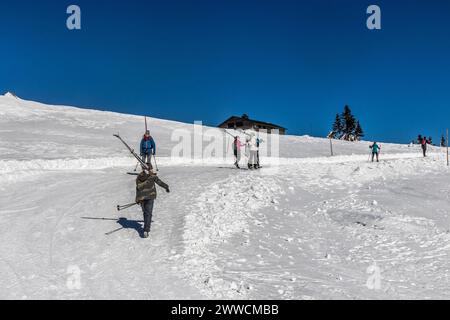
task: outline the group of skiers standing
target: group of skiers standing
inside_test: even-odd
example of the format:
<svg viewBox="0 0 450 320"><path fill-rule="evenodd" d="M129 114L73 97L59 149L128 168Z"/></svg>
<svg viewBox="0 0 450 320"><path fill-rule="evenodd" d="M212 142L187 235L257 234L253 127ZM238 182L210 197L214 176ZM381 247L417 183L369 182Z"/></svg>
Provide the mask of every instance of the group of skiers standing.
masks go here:
<svg viewBox="0 0 450 320"><path fill-rule="evenodd" d="M241 152L242 148L245 147L245 153L248 159L248 164L247 162L248 169L257 169L261 168L259 158L259 149L260 145L263 141L253 132L246 134L246 139L245 143L242 143L239 136L235 136L233 144L233 150L235 158L235 165L238 169L240 168L239 163L241 160L242 155Z"/></svg>

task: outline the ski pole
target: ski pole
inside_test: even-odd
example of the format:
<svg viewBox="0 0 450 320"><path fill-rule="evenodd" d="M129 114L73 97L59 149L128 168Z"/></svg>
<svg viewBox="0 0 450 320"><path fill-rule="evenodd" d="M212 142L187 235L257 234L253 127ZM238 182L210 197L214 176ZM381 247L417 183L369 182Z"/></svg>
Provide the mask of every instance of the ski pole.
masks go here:
<svg viewBox="0 0 450 320"><path fill-rule="evenodd" d="M159 171L156 159L155 155L153 154L154 161L155 163L156 171Z"/></svg>
<svg viewBox="0 0 450 320"><path fill-rule="evenodd" d="M139 161L136 165L135 170L134 168L134 172L136 172L139 165Z"/></svg>
<svg viewBox="0 0 450 320"><path fill-rule="evenodd" d="M117 205L117 210L119 211L127 209L134 206L138 204L139 203L129 203L131 204L123 205Z"/></svg>
<svg viewBox="0 0 450 320"><path fill-rule="evenodd" d="M236 137L230 133L225 129L224 131L229 135L233 137L234 138Z"/></svg>
<svg viewBox="0 0 450 320"><path fill-rule="evenodd" d="M110 235L114 233L124 229L124 227L121 227L119 228L109 232L105 233L105 235Z"/></svg>

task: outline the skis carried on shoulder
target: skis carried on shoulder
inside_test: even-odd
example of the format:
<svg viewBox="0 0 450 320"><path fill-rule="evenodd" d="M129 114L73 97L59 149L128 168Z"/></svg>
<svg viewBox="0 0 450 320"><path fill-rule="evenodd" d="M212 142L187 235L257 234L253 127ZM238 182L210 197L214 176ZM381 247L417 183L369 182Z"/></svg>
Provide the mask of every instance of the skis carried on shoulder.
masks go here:
<svg viewBox="0 0 450 320"><path fill-rule="evenodd" d="M113 136L119 139L127 148L131 153L138 161L141 165L146 171L150 171L150 170L146 164L136 153L120 136L119 134L114 134Z"/></svg>

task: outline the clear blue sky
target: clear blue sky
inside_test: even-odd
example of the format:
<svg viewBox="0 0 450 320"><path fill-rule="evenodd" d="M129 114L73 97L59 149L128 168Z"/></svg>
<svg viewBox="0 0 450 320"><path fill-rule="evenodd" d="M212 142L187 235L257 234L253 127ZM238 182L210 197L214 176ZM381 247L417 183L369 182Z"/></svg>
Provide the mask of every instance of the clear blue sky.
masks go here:
<svg viewBox="0 0 450 320"><path fill-rule="evenodd" d="M348 104L361 122L367 138L382 141L408 142L419 134L432 135L436 143L450 122L450 0L370 0L326 0L304 1L266 0L175 0L153 1L134 0L122 1L91 0L27 1L1 1L0 8L0 91L11 90L23 98L50 103L83 106L190 122L200 120L215 126L232 114L248 113L252 118L274 122L288 128L289 133L323 136L328 133L336 113ZM69 31L66 27L66 7L77 3L82 9L82 31ZM382 8L382 31L369 31L366 27L366 8L372 3Z"/></svg>

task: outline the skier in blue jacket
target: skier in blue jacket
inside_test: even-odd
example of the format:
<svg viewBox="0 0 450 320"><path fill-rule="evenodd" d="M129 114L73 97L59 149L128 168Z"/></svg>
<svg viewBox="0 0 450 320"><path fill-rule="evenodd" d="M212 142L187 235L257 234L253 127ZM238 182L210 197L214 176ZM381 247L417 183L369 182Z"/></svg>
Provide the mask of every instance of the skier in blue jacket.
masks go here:
<svg viewBox="0 0 450 320"><path fill-rule="evenodd" d="M156 145L153 138L151 136L149 131L147 130L141 141L140 146L140 154L144 163L151 163L151 156L156 154Z"/></svg>
<svg viewBox="0 0 450 320"><path fill-rule="evenodd" d="M372 149L372 162L374 162L374 158L376 155L376 161L379 162L379 155L381 147L376 143L378 142L375 142L368 148Z"/></svg>

